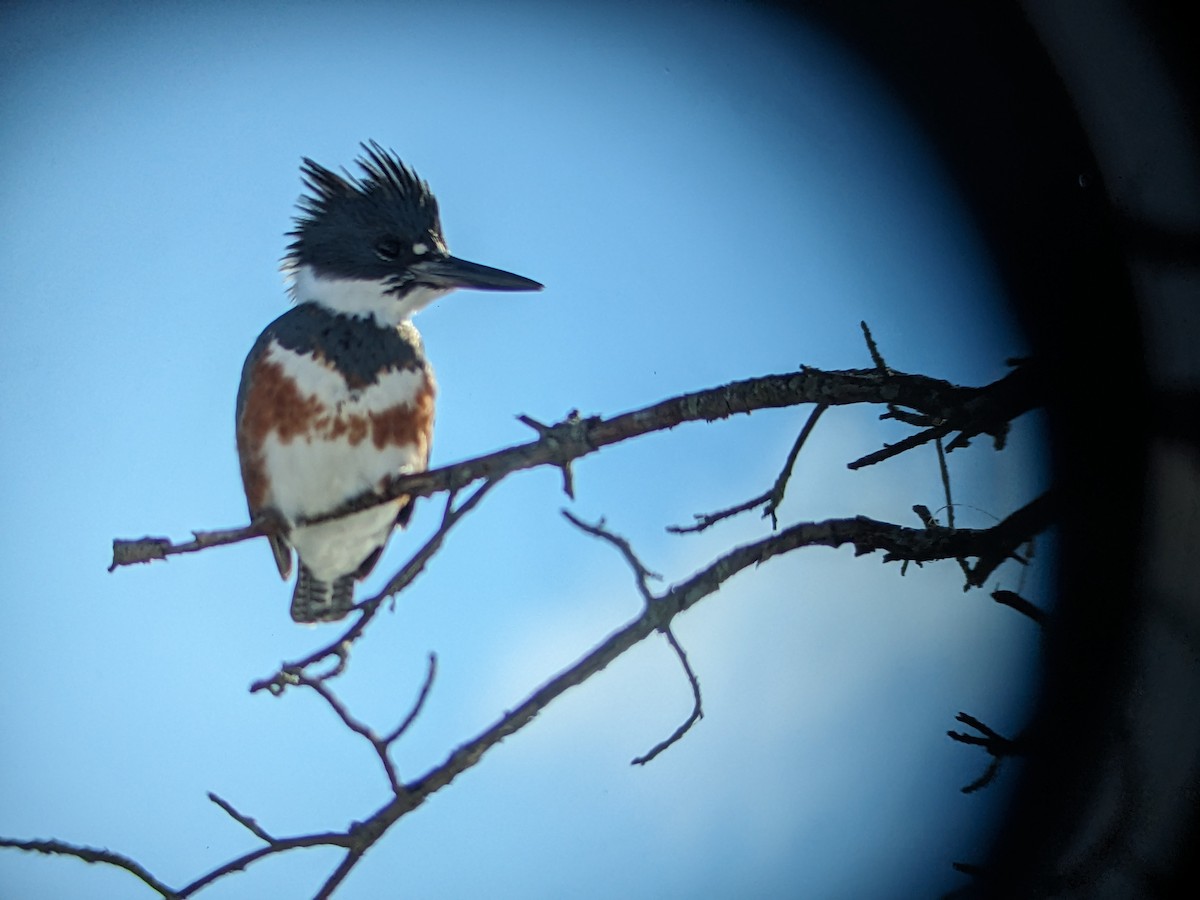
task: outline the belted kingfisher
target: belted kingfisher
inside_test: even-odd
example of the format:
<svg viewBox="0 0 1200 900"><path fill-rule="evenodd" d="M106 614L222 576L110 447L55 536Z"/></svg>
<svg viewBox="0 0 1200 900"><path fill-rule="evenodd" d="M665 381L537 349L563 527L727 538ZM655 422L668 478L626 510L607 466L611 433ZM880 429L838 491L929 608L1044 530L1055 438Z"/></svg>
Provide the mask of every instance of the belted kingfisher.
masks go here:
<svg viewBox="0 0 1200 900"><path fill-rule="evenodd" d="M300 562L291 608L292 619L305 623L343 619L353 605L354 582L370 574L395 526L408 524L413 502L406 497L329 521L302 524L333 511L354 496L379 488L389 476L426 470L430 454L436 386L420 337L409 318L454 288L506 291L539 290L544 286L528 278L450 256L443 238L437 203L427 184L390 152L372 140L356 163L362 175L338 174L305 157L301 170L307 194L301 197L284 264L296 306L269 325L258 338L244 364L236 405L236 435L242 478L251 517L274 523L268 537L281 578L289 578L293 546Z"/></svg>

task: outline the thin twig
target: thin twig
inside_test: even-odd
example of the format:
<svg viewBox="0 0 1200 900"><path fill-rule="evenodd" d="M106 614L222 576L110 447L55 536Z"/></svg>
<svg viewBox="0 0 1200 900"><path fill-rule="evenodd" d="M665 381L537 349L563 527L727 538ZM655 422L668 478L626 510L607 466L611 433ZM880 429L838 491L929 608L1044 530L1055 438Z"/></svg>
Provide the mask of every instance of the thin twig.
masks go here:
<svg viewBox="0 0 1200 900"><path fill-rule="evenodd" d="M991 783L1000 771L1002 760L1010 756L1019 755L1022 751L1019 741L1006 738L976 718L964 712L959 712L955 719L975 730L978 736L951 730L946 733L954 741L965 744L982 747L993 759L981 776L960 790L964 793L972 793L981 789Z"/></svg>
<svg viewBox="0 0 1200 900"><path fill-rule="evenodd" d="M949 472L942 440L939 436L935 442L941 478L944 490L948 527L952 529L955 528L955 516L954 505L952 497Z"/></svg>
<svg viewBox="0 0 1200 900"><path fill-rule="evenodd" d="M703 715L701 691L699 681L689 662L686 654L669 627L664 627L662 631L682 664L693 693L693 709L688 719L683 723L667 738L655 745L649 752L632 760L630 765L645 765L682 738Z"/></svg>
<svg viewBox="0 0 1200 900"><path fill-rule="evenodd" d="M635 554L627 540L605 529L603 519L597 525L588 525L564 508L561 514L580 530L606 541L619 549L635 574L635 580L640 593L647 604L651 604L655 598L648 586L648 579L662 580L662 576L648 569Z"/></svg>
<svg viewBox="0 0 1200 900"><path fill-rule="evenodd" d="M939 436L935 442L940 474L944 491L945 505L947 516L947 527L953 530L956 526L955 513L955 506L952 498L950 476L943 441ZM960 557L956 561L969 583L970 576L970 568L966 559Z"/></svg>
<svg viewBox="0 0 1200 900"><path fill-rule="evenodd" d="M762 516L769 515L772 521L772 530L778 530L777 512L783 500L785 492L798 456L823 413L828 409L828 405L822 403L815 406L793 445L783 469L778 476L769 496L769 500Z"/></svg>
<svg viewBox="0 0 1200 900"><path fill-rule="evenodd" d="M864 320L860 322L860 326L867 344L869 353L877 369L882 373L888 373L890 370L886 364L880 352L867 323Z"/></svg>
<svg viewBox="0 0 1200 900"><path fill-rule="evenodd" d="M389 751L389 742L377 735L374 730L353 716L342 702L324 682L298 672L295 676L297 683L310 688L323 698L347 728L365 739L373 748L382 765L391 788L394 794L400 795L404 790L395 770Z"/></svg>
<svg viewBox="0 0 1200 900"><path fill-rule="evenodd" d="M997 590L991 594L992 599L1001 604L1013 608L1030 619L1043 628L1049 623L1049 615L1031 602L1013 591Z"/></svg>
<svg viewBox="0 0 1200 900"><path fill-rule="evenodd" d="M773 531L778 529L777 511L782 502L786 488L796 461L800 452L813 430L817 421L827 408L828 404L817 404L810 414L792 447L784 466L771 489L756 497L730 508L712 513L694 515L695 523L688 526L667 526L666 530L671 533L681 534L701 532L721 521L764 504L767 504L762 516L771 516Z"/></svg>
<svg viewBox="0 0 1200 900"><path fill-rule="evenodd" d="M696 522L688 526L668 525L665 530L670 533L679 534L697 533L702 532L719 522L756 508L768 502L772 493L769 490L755 497L731 507L710 513L700 513L692 515Z"/></svg>
<svg viewBox="0 0 1200 900"><path fill-rule="evenodd" d="M399 725L386 735L381 736L373 729L352 715L343 703L321 678L315 678L300 672L294 674L296 683L309 687L322 697L348 729L364 738L373 748L383 767L391 789L397 797L405 793L405 789L396 772L390 753L391 746L404 734L422 710L432 687L437 667L436 655L431 653L425 678L414 705Z"/></svg>
<svg viewBox="0 0 1200 900"><path fill-rule="evenodd" d="M429 560L441 547L447 534L496 484L497 480L489 479L473 492L470 497L456 508L452 504L454 493L447 501L440 528L409 559L381 592L355 606L360 613L359 619L334 641L298 660L281 665L274 675L253 682L250 687L251 693L266 690L277 696L294 682L292 676L332 656L339 656L339 664L331 671L319 677L324 680L341 673L351 646L362 634L366 626L376 614L383 600L411 584L424 569Z"/></svg>
<svg viewBox="0 0 1200 900"><path fill-rule="evenodd" d="M271 845L275 844L275 839L258 824L256 820L241 813L228 802L213 792L208 792L207 797L236 821L265 843Z"/></svg>
<svg viewBox="0 0 1200 900"><path fill-rule="evenodd" d="M607 542L619 550L634 573L639 590L646 604L646 614L651 613L655 608L656 599L648 589L647 577L662 578L648 570L633 550L628 540L606 529L603 520L594 526L585 523L563 509L562 514L577 527L589 534ZM683 649L670 629L668 619L660 627L681 663L693 692L694 706L689 718L668 737L659 743L646 754L635 758L630 763L634 765L644 765L682 738L703 715L700 685Z"/></svg>
<svg viewBox="0 0 1200 900"><path fill-rule="evenodd" d="M848 468L855 470L880 463L936 439L943 437L954 430L954 425L947 421L939 424L907 437L894 444L887 445L848 464Z"/></svg>
<svg viewBox="0 0 1200 900"><path fill-rule="evenodd" d="M431 690L437 672L437 659L436 654L430 652L426 677L415 702L407 715L397 727L383 738L384 743L389 746L397 741L408 729L422 710Z"/></svg>
<svg viewBox="0 0 1200 900"><path fill-rule="evenodd" d="M279 838L272 844L241 855L210 871L179 890L174 896L181 899L189 897L224 877L237 871L242 871L252 864L268 857L297 849L329 846L346 847L351 846L352 839L348 833L338 832L328 832L288 838Z"/></svg>
<svg viewBox="0 0 1200 900"><path fill-rule="evenodd" d="M448 533L464 516L478 505L486 494L499 483L504 476L486 479L465 501L456 507L452 506L453 495L447 502L440 527L428 540L409 560L378 594L358 605L363 607L377 605L385 599L408 587L424 569L428 562L440 549Z"/></svg>
<svg viewBox="0 0 1200 900"><path fill-rule="evenodd" d="M877 370L885 377L891 374L892 370L886 363L865 320L859 322L871 357ZM887 412L879 418L894 418L900 420L909 419L909 414L898 407L892 402L887 402Z"/></svg>

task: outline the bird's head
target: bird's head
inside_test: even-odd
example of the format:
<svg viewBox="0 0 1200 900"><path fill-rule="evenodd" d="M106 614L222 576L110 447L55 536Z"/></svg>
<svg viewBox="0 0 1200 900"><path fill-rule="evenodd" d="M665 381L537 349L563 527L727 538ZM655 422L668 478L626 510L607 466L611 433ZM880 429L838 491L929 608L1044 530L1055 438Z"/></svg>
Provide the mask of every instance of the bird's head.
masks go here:
<svg viewBox="0 0 1200 900"><path fill-rule="evenodd" d="M383 324L395 324L408 318L440 296L457 288L503 291L541 290L542 284L512 273L450 256L443 239L437 202L427 184L390 152L374 142L362 145L364 153L356 162L362 176L336 173L305 157L301 171L308 193L302 197L284 264L292 279L291 289L297 302L314 301L348 315L373 316Z"/></svg>

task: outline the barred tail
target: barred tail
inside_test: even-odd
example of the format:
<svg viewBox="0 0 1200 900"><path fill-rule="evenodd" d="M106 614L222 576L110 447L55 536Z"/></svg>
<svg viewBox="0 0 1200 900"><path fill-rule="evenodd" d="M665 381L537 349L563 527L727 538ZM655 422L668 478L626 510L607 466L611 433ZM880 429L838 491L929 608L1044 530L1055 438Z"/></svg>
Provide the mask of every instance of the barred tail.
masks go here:
<svg viewBox="0 0 1200 900"><path fill-rule="evenodd" d="M291 616L297 623L310 623L336 621L345 617L352 607L355 577L353 573L337 578L330 583L316 579L308 568L301 563L291 606Z"/></svg>

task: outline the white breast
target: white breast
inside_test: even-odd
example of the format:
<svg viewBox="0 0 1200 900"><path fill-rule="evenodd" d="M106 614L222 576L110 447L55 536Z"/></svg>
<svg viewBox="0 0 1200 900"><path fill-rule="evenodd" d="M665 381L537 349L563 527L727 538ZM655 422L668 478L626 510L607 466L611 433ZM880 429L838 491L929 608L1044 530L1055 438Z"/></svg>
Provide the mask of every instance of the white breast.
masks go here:
<svg viewBox="0 0 1200 900"><path fill-rule="evenodd" d="M337 434L333 423L339 418L363 417L402 405L411 405L425 386L425 375L422 371L399 370L383 374L377 383L352 391L338 372L312 357L299 355L276 345L269 349L267 361L279 363L294 381L301 394L318 398L330 417L328 425L305 438L299 437L283 443L273 432L264 441L263 456L270 483L271 504L290 520L327 513L355 495L376 487L383 477L409 471L424 462L416 445L387 445L380 449L370 438L353 440L354 434Z"/></svg>
<svg viewBox="0 0 1200 900"><path fill-rule="evenodd" d="M267 361L280 364L304 397L315 397L324 408L310 434L282 441L275 431L268 434L261 449L269 485L269 503L291 522L328 513L352 497L377 488L388 477L425 468L425 448L417 444L377 446L368 434L344 430L345 422L413 403L427 388L423 371L399 370L383 374L375 384L351 390L338 372L310 356L303 356L275 345L268 352ZM355 570L370 553L387 540L400 506L400 501L327 523L293 529L289 539L315 576L326 581Z"/></svg>

